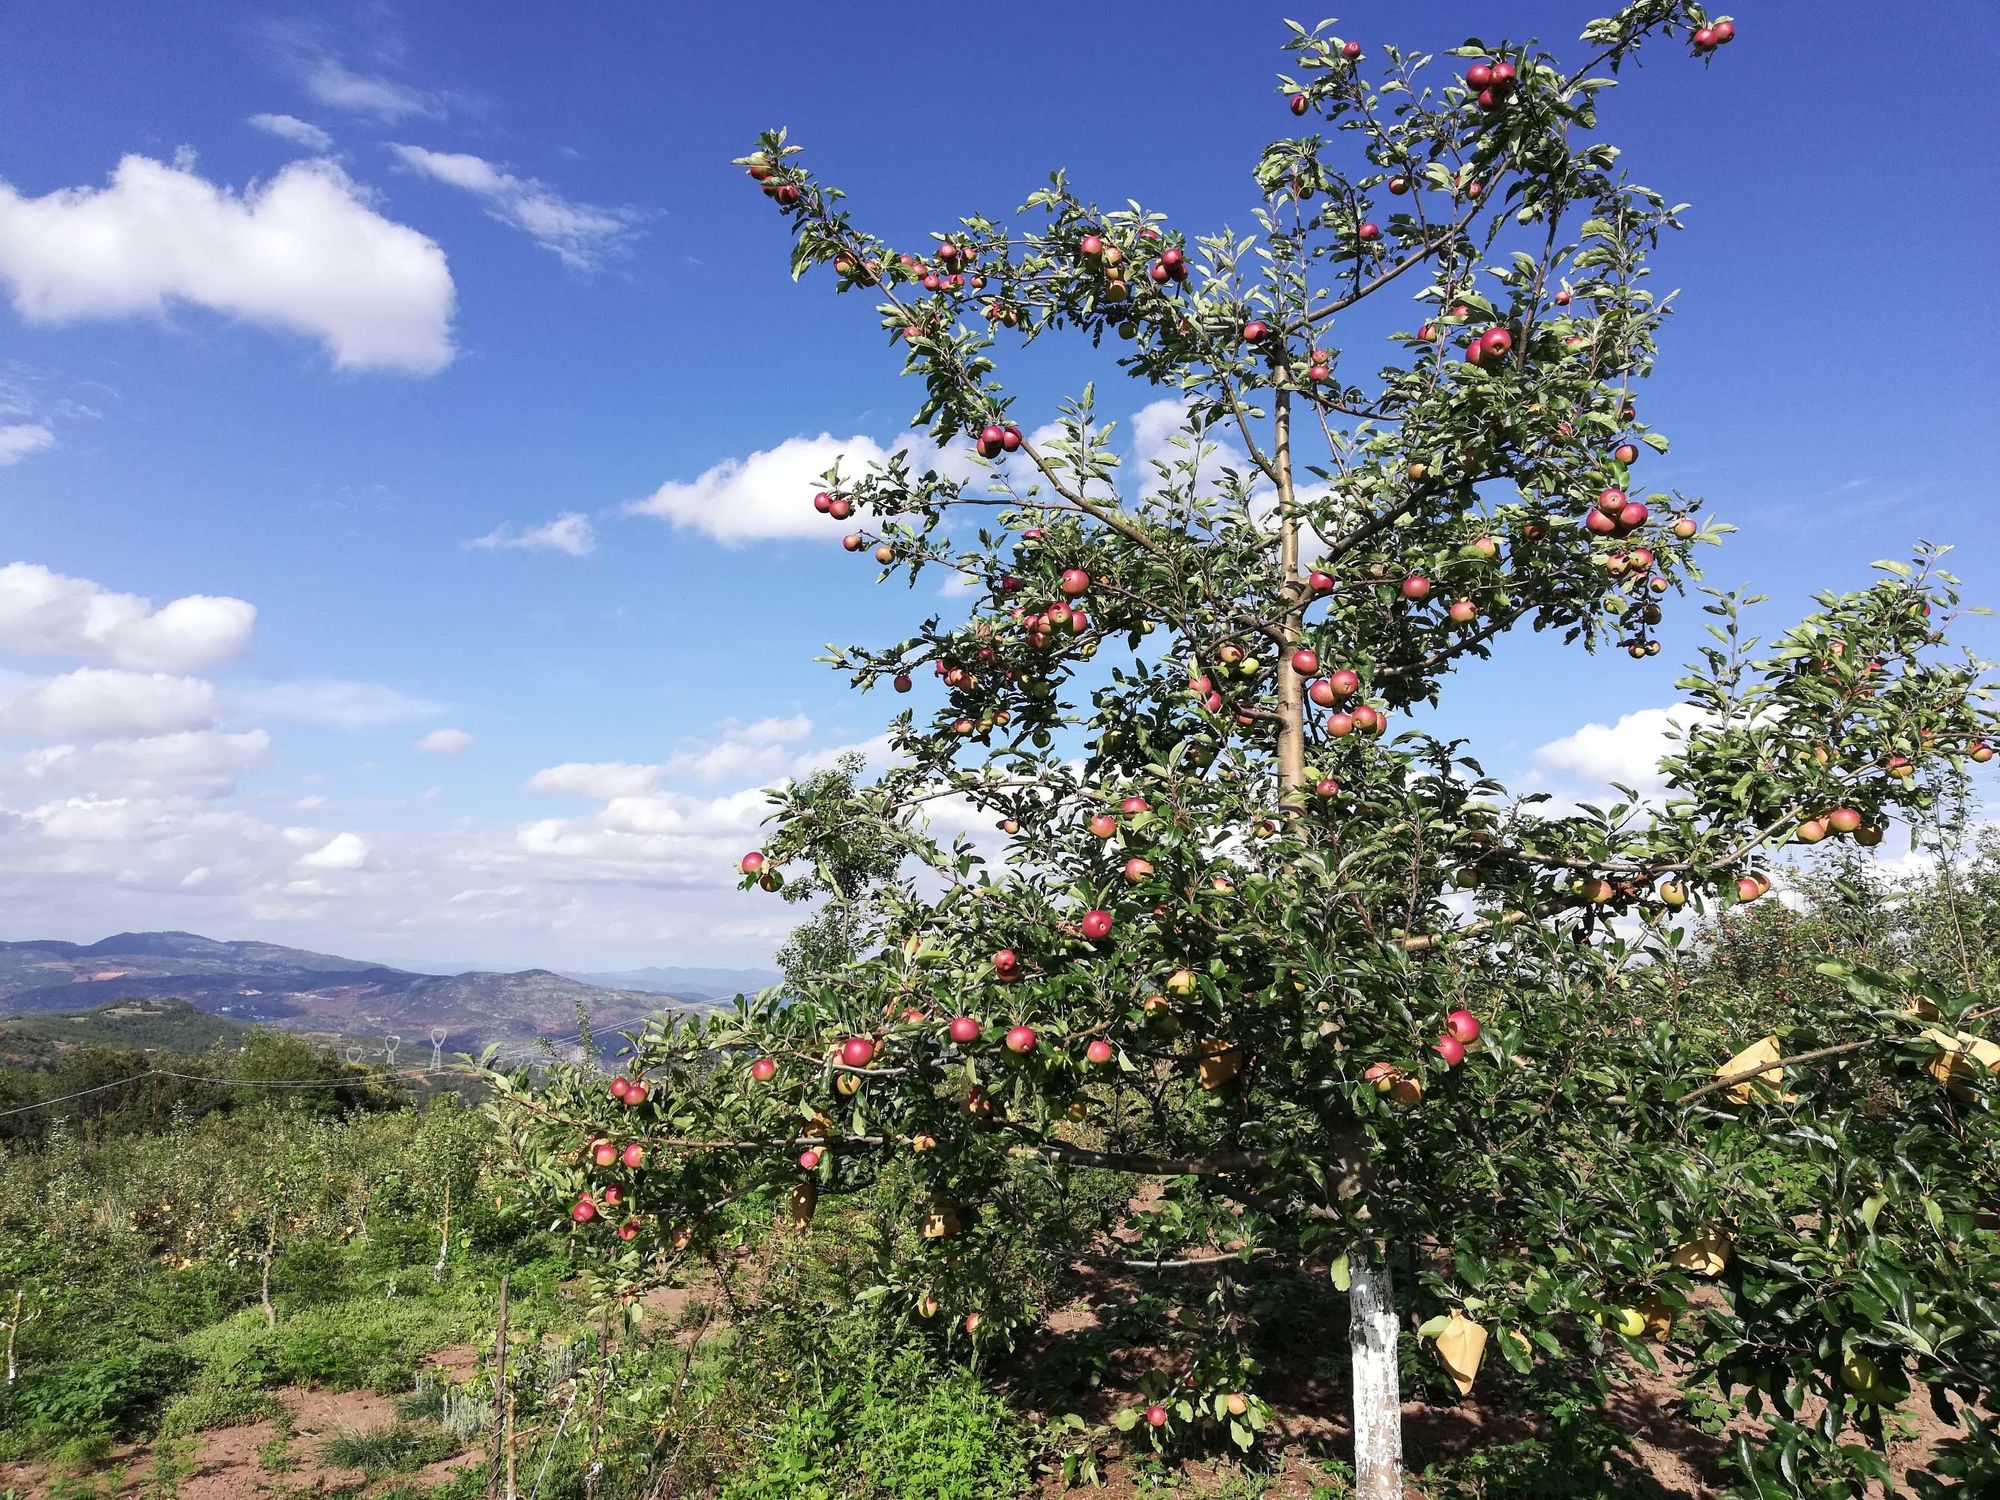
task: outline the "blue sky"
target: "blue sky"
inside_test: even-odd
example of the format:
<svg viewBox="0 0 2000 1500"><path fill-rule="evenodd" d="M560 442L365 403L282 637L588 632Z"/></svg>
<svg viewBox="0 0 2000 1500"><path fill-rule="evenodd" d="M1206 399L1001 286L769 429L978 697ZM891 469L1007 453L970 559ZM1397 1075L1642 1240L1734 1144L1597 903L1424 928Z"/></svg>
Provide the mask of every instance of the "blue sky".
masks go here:
<svg viewBox="0 0 2000 1500"><path fill-rule="evenodd" d="M792 479L816 468L800 439L892 443L913 406L861 300L790 283L781 224L727 161L781 122L878 230L909 242L969 211L1004 212L1058 165L1088 194L1141 200L1193 228L1249 224L1248 163L1290 120L1270 87L1285 8L1173 2L1114 28L1089 6L1019 5L1000 31L841 6L599 8L587 25L553 25L542 7L343 6L8 7L0 37L0 565L0 737L0 936L90 936L161 925L310 944L395 961L584 967L760 960L791 913L729 887L769 778L876 734L892 705L848 696L812 658L827 640L893 640L934 595L881 588L822 531L789 532ZM1917 26L1846 2L1753 10L1712 68L1661 53L1613 93L1603 114L1635 177L1694 207L1657 262L1657 287L1684 287L1643 409L1676 444L1644 477L1699 493L1742 533L1710 561L1710 581L1762 587L1772 627L1921 535L1954 542L1974 597L2000 601L1990 470L1997 344L1989 293L1999 132L1988 99L2000 14L1975 0L1931 4ZM1694 628L1684 608L1654 663L1608 658L1554 672L1532 642L1459 679L1448 717L1500 772L1563 787L1581 760L1642 768L1663 707ZM1504 15L1563 47L1599 6L1351 5L1341 34L1443 49ZM1042 356L1018 368L1021 413L1045 412L1106 365ZM1101 407L1123 419L1155 397L1109 374Z"/></svg>

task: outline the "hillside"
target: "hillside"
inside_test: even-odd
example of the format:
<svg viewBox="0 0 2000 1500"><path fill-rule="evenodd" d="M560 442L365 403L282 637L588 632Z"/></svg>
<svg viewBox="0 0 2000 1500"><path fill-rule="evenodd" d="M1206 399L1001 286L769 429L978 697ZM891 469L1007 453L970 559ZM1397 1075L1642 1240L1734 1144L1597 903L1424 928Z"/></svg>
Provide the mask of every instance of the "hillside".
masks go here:
<svg viewBox="0 0 2000 1500"><path fill-rule="evenodd" d="M184 932L121 933L90 944L48 940L0 942L0 1013L86 1012L115 1001L181 999L202 1013L240 1025L263 1023L293 1030L401 1038L412 1046L427 1044L433 1031L442 1031L450 1051L573 1036L580 1011L601 1031L623 1028L670 1002L700 1006L704 998L600 986L539 969L507 973L422 974L359 960L259 942L222 941Z"/></svg>
<svg viewBox="0 0 2000 1500"><path fill-rule="evenodd" d="M104 1048L128 1051L161 1050L185 1054L202 1053L218 1043L235 1043L247 1029L240 1024L205 1012L178 999L156 1000L138 999L109 1002L82 1012L0 1017L0 1066L51 1066L64 1052L89 1048Z"/></svg>
<svg viewBox="0 0 2000 1500"><path fill-rule="evenodd" d="M757 968L736 969L672 966L655 966L621 971L572 973L566 977L603 987L694 999L729 1000L740 994L753 994L781 983L783 976L776 970Z"/></svg>

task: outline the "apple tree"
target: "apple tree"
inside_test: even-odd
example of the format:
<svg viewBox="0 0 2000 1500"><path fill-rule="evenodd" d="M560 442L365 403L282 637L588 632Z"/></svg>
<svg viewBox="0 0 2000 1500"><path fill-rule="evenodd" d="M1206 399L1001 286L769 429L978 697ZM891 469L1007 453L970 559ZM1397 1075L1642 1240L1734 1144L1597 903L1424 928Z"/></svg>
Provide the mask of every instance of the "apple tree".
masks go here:
<svg viewBox="0 0 2000 1500"><path fill-rule="evenodd" d="M1693 552L1729 530L1644 476L1668 442L1638 410L1669 304L1648 264L1677 207L1626 177L1598 125L1607 92L1644 47L1715 60L1736 29L1689 0L1640 0L1586 28L1570 60L1531 42L1470 40L1441 59L1294 25L1279 94L1294 128L1256 159L1250 229L1190 229L1139 203L1100 204L1058 172L1010 217L976 216L903 246L863 229L780 130L740 162L790 230L792 271L866 301L922 398L913 425L973 455L956 464L914 445L797 498L887 579L958 580L951 607L892 644L833 652L854 688L908 694L885 773L824 776L778 789L768 839L741 860L744 886L815 897L828 937L794 946L786 985L710 1018L648 1027L610 1088L589 1069L495 1078L515 1157L614 1285L632 1287L746 1212L807 1224L823 1199L899 1174L909 1211L878 1295L916 1331L974 1352L1007 1345L1029 1312L1010 1269L1023 1255L1112 1257L1158 1280L1176 1310L1143 1398L1112 1422L1126 1444L1254 1443L1270 1412L1258 1390L1258 1328L1284 1312L1259 1277L1271 1264L1310 1267L1348 1292L1358 1494L1400 1495L1398 1348L1418 1339L1460 1390L1581 1363L1601 1386L1671 1337L1729 1392L1748 1380L1772 1403L1773 1443L1741 1458L1746 1485L1862 1469L1842 1435L1911 1381L1963 1397L1993 1376L1992 1237L1973 1222L1993 1164L1992 1087L1971 1002L1939 994L1921 1017L1849 973L1844 1006L1682 1033L1672 1005L1696 917L1767 898L1793 842L1873 843L1954 803L1994 729L1979 662L1950 648L1959 587L1930 546L1760 642L1743 596L1700 592ZM1522 632L1644 667L1668 609L1703 610L1711 640L1684 678L1666 794L1571 808L1509 795L1435 713L1454 672L1500 666ZM1061 338L1181 404L1181 431L1135 474L1088 384L1057 411L1024 411L1003 378L1007 350ZM1044 1209L1070 1182L1121 1179L1094 1219ZM1774 1154L1794 1159L1809 1207L1779 1202L1767 1180ZM1837 1261L1854 1300L1812 1304Z"/></svg>

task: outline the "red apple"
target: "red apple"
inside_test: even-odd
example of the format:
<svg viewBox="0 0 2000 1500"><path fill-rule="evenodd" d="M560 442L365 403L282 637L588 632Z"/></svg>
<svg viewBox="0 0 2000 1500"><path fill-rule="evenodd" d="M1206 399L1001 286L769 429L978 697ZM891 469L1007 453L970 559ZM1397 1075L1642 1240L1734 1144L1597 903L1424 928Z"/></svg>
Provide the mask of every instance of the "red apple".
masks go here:
<svg viewBox="0 0 2000 1500"><path fill-rule="evenodd" d="M617 1149L611 1142L603 1140L599 1140L593 1144L591 1152L592 1158L596 1165L603 1167L610 1167L617 1160Z"/></svg>
<svg viewBox="0 0 2000 1500"><path fill-rule="evenodd" d="M1318 796L1324 799L1331 799L1337 796L1339 791L1339 783L1332 778L1322 778L1315 784L1315 791Z"/></svg>
<svg viewBox="0 0 2000 1500"><path fill-rule="evenodd" d="M1147 860L1135 857L1128 860L1124 867L1124 878L1129 883L1138 884L1154 872L1154 866Z"/></svg>
<svg viewBox="0 0 2000 1500"><path fill-rule="evenodd" d="M1629 501L1625 491L1614 487L1602 490L1597 498L1597 508L1609 515L1617 515Z"/></svg>
<svg viewBox="0 0 2000 1500"><path fill-rule="evenodd" d="M1308 576L1308 585L1316 593L1330 592L1334 586L1334 581L1331 576L1322 572L1314 571Z"/></svg>
<svg viewBox="0 0 2000 1500"><path fill-rule="evenodd" d="M1454 1067L1463 1061L1466 1054L1465 1044L1454 1036L1447 1034L1437 1038L1432 1049L1445 1063L1448 1067Z"/></svg>
<svg viewBox="0 0 2000 1500"><path fill-rule="evenodd" d="M589 1222L595 1218L597 1211L594 1205L587 1199L581 1199L571 1209L571 1216L574 1221L580 1224Z"/></svg>
<svg viewBox="0 0 2000 1500"><path fill-rule="evenodd" d="M1269 326L1262 321L1254 319L1245 323L1242 329L1242 339L1248 343L1256 343L1265 338L1270 332Z"/></svg>
<svg viewBox="0 0 2000 1500"><path fill-rule="evenodd" d="M1364 221L1357 227L1356 234L1358 239L1363 242L1372 242L1378 240L1381 232L1379 226L1371 221Z"/></svg>
<svg viewBox="0 0 2000 1500"><path fill-rule="evenodd" d="M1166 1426L1168 1419L1168 1413L1165 1407L1160 1405L1153 1405L1146 1410L1145 1419L1148 1424L1156 1429Z"/></svg>
<svg viewBox="0 0 2000 1500"><path fill-rule="evenodd" d="M1309 106L1309 102L1305 94L1294 94L1288 103L1292 113L1296 116L1301 116L1305 114Z"/></svg>
<svg viewBox="0 0 2000 1500"><path fill-rule="evenodd" d="M744 855L739 862L740 871L746 875L758 873L763 867L765 863L765 855L759 851L752 851Z"/></svg>
<svg viewBox="0 0 2000 1500"><path fill-rule="evenodd" d="M1337 712L1327 716L1324 726L1326 734L1336 738L1344 737L1352 732L1355 727L1354 716L1344 712Z"/></svg>
<svg viewBox="0 0 2000 1500"><path fill-rule="evenodd" d="M1636 462L1639 455L1637 447L1629 443L1618 445L1614 452L1614 459L1620 464L1629 466Z"/></svg>
<svg viewBox="0 0 2000 1500"><path fill-rule="evenodd" d="M1359 60L1363 54L1363 49L1357 41L1348 41L1343 44L1342 51L1342 57L1346 60L1351 62Z"/></svg>
<svg viewBox="0 0 2000 1500"><path fill-rule="evenodd" d="M951 1040L962 1045L969 1044L979 1039L982 1031L980 1023L972 1017L963 1015L953 1019L949 1027L949 1035Z"/></svg>
<svg viewBox="0 0 2000 1500"><path fill-rule="evenodd" d="M1648 507L1639 502L1630 502L1619 511L1617 519L1620 526L1626 530L1635 529L1645 523L1649 516Z"/></svg>
<svg viewBox="0 0 2000 1500"><path fill-rule="evenodd" d="M1149 811L1149 803L1144 796L1137 794L1131 794L1122 799L1120 806L1123 814L1129 817L1135 817Z"/></svg>
<svg viewBox="0 0 2000 1500"><path fill-rule="evenodd" d="M1108 839L1116 834L1118 827L1117 817L1107 814L1098 814L1089 820L1088 828L1092 835L1102 839Z"/></svg>
<svg viewBox="0 0 2000 1500"><path fill-rule="evenodd" d="M1065 571L1061 576L1059 587L1064 595L1074 598L1084 594L1090 586L1091 580L1090 576L1084 569L1073 568Z"/></svg>
<svg viewBox="0 0 2000 1500"><path fill-rule="evenodd" d="M1308 696L1312 702L1321 707L1331 707L1340 700L1329 683L1325 678L1312 682L1308 689Z"/></svg>
<svg viewBox="0 0 2000 1500"><path fill-rule="evenodd" d="M631 1085L628 1079L621 1076L614 1079L609 1088L610 1093L612 1097L622 1102Z"/></svg>
<svg viewBox="0 0 2000 1500"><path fill-rule="evenodd" d="M1011 1028L1005 1035L1004 1043L1008 1050L1018 1055L1024 1055L1034 1050L1038 1039L1037 1034L1032 1028L1023 1025Z"/></svg>
<svg viewBox="0 0 2000 1500"><path fill-rule="evenodd" d="M750 1069L751 1075L757 1082L769 1082L775 1075L778 1066L773 1058L766 1056L754 1059Z"/></svg>
<svg viewBox="0 0 2000 1500"><path fill-rule="evenodd" d="M636 1221L628 1219L619 1225L617 1231L618 1239L628 1242L636 1238L639 1231Z"/></svg>
<svg viewBox="0 0 2000 1500"><path fill-rule="evenodd" d="M624 1097L624 1103L631 1108L636 1108L645 1102L648 1095L648 1089L644 1083L636 1081L629 1085Z"/></svg>
<svg viewBox="0 0 2000 1500"><path fill-rule="evenodd" d="M1409 190L1409 181L1406 176L1391 176L1387 183L1388 189L1392 195L1400 196L1406 194Z"/></svg>
<svg viewBox="0 0 2000 1500"><path fill-rule="evenodd" d="M816 511L822 514L829 513L833 498L827 492L817 492L813 498L813 504Z"/></svg>
<svg viewBox="0 0 2000 1500"><path fill-rule="evenodd" d="M1684 516L1676 519L1671 528L1674 536L1681 539L1689 539L1696 535L1698 526L1693 518Z"/></svg>
<svg viewBox="0 0 2000 1500"><path fill-rule="evenodd" d="M1477 607L1471 599L1461 598L1453 601L1449 606L1447 612L1449 618L1456 623L1469 623L1477 618Z"/></svg>
<svg viewBox="0 0 2000 1500"><path fill-rule="evenodd" d="M1100 1038L1090 1042L1086 1050L1086 1057L1091 1064L1100 1066L1110 1063L1114 1056L1114 1049L1108 1041Z"/></svg>
<svg viewBox="0 0 2000 1500"><path fill-rule="evenodd" d="M1585 528L1597 535L1610 535L1618 529L1618 521L1601 510L1594 507L1584 517Z"/></svg>
<svg viewBox="0 0 2000 1500"><path fill-rule="evenodd" d="M807 1148L801 1152L798 1158L798 1164L801 1169L809 1172L817 1169L820 1163L821 1155L816 1148Z"/></svg>
<svg viewBox="0 0 2000 1500"><path fill-rule="evenodd" d="M1468 87L1474 90L1484 90L1490 86L1493 78L1493 68L1488 64L1483 62L1472 65L1465 73L1465 79Z"/></svg>
<svg viewBox="0 0 2000 1500"><path fill-rule="evenodd" d="M1359 690L1360 682L1357 672L1347 669L1339 669L1328 675L1327 681L1333 692L1343 699L1351 696Z"/></svg>
<svg viewBox="0 0 2000 1500"><path fill-rule="evenodd" d="M1446 1018L1445 1032L1463 1044L1469 1045L1477 1040L1481 1034L1481 1024L1471 1011L1462 1008L1453 1010Z"/></svg>
<svg viewBox="0 0 2000 1500"><path fill-rule="evenodd" d="M1079 250L1084 257L1095 258L1102 254L1104 247L1101 237L1093 233L1084 235L1079 242Z"/></svg>
<svg viewBox="0 0 2000 1500"><path fill-rule="evenodd" d="M1510 332L1506 328L1494 327L1481 334L1480 343L1485 358L1494 359L1504 357L1511 349L1513 340Z"/></svg>
<svg viewBox="0 0 2000 1500"><path fill-rule="evenodd" d="M866 1068L875 1055L875 1045L870 1039L852 1035L843 1044L841 1050L841 1061L850 1068Z"/></svg>
<svg viewBox="0 0 2000 1500"><path fill-rule="evenodd" d="M1422 602L1430 596L1431 584L1429 579L1420 575L1413 575L1403 579L1400 587L1402 595L1405 599L1414 602Z"/></svg>
<svg viewBox="0 0 2000 1500"><path fill-rule="evenodd" d="M1291 667L1299 676L1310 676L1318 670L1318 658L1316 652L1310 648L1300 647L1294 651L1291 657Z"/></svg>
<svg viewBox="0 0 2000 1500"><path fill-rule="evenodd" d="M992 956L991 962L996 970L1003 972L1008 972L1017 969L1019 965L1018 955L1012 949L1002 949L996 951Z"/></svg>
<svg viewBox="0 0 2000 1500"><path fill-rule="evenodd" d="M1081 921L1081 933L1087 939L1093 941L1102 941L1110 935L1113 925L1112 913L1103 909L1093 909L1085 913Z"/></svg>

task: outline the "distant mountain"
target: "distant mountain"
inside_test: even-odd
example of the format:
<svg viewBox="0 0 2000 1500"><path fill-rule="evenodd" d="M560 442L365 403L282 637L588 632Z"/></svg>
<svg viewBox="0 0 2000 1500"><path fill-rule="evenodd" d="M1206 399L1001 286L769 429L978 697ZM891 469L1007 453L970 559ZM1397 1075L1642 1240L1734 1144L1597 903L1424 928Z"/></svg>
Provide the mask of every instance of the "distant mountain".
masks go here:
<svg viewBox="0 0 2000 1500"><path fill-rule="evenodd" d="M88 945L57 941L0 941L0 1013L71 1012L122 999L182 998L201 1011L236 1022L362 1036L399 1036L412 1047L429 1042L433 1030L443 1030L449 1051L474 1050L491 1042L517 1046L545 1037L561 1041L575 1036L579 1011L601 1032L630 1027L671 999L698 1006L706 999L659 991L606 987L539 969L511 973L419 974L373 963L259 942L220 941L183 932L122 933Z"/></svg>
<svg viewBox="0 0 2000 1500"><path fill-rule="evenodd" d="M655 966L628 970L593 973L571 973L569 977L592 985L692 999L732 999L739 994L753 994L781 983L783 977L778 971L758 968L735 969L669 966Z"/></svg>

